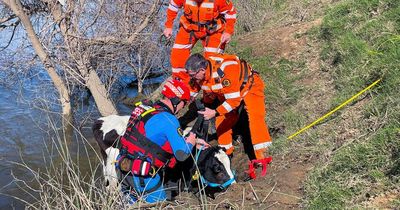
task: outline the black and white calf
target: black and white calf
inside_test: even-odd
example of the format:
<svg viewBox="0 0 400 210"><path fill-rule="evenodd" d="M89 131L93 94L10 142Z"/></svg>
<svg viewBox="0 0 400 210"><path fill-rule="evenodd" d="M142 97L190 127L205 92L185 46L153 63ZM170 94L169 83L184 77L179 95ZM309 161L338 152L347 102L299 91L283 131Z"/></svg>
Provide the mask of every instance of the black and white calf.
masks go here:
<svg viewBox="0 0 400 210"><path fill-rule="evenodd" d="M116 172L114 163L119 153L119 149L116 148L116 141L120 136L124 135L129 119L129 116L110 115L110 116L100 118L96 120L93 126L93 130L94 136L100 148L104 165L103 172L107 188L112 188L117 187L118 183L117 173ZM204 184L212 188L224 189L231 184L235 182L233 173L230 166L230 160L222 148L218 147L212 147L202 150L196 157L197 166L200 172L200 178ZM166 170L165 179L167 180L177 181L177 174L183 174L190 175L185 177L186 179L185 183L189 183L187 179L191 179L196 169L193 158L188 158L189 160L178 164L174 169Z"/></svg>
<svg viewBox="0 0 400 210"><path fill-rule="evenodd" d="M110 116L100 118L96 120L92 127L93 134L95 139L99 145L101 154L103 158L103 172L105 183L107 188L116 188L118 185L118 180L117 173L115 169L115 161L119 154L119 150L116 146L116 143L120 136L124 135L129 120L129 116L110 115Z"/></svg>

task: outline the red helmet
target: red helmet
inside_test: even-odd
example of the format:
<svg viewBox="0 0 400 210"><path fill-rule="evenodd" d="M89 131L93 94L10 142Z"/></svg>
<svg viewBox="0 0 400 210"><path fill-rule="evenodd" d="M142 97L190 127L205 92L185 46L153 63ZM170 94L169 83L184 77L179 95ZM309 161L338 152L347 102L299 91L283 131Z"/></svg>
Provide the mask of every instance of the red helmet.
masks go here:
<svg viewBox="0 0 400 210"><path fill-rule="evenodd" d="M189 101L190 99L190 91L187 85L182 82L178 80L168 80L165 84L161 93L166 97L170 99L175 98L175 97L178 98L183 101Z"/></svg>

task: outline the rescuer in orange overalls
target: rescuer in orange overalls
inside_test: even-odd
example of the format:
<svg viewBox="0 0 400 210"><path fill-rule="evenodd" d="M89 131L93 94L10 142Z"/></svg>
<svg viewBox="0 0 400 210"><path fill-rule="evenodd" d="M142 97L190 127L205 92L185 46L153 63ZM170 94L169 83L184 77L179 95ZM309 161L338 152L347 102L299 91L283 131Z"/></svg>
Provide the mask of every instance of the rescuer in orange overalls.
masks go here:
<svg viewBox="0 0 400 210"><path fill-rule="evenodd" d="M206 58L199 54L193 54L188 59L185 65L186 69L198 91L203 90L203 101L206 106L215 100L219 100L219 106L215 109L206 108L205 111L199 111L199 114L203 114L206 120L216 117L216 126L219 145L225 148L228 155L232 154L234 148L232 144L232 128L237 121L239 112L247 112L251 139L256 160L261 160L265 158L265 154L267 147L271 145L271 139L265 119L266 115L266 111L264 99L264 84L259 74L250 67L246 62L241 60L236 55L217 55Z"/></svg>
<svg viewBox="0 0 400 210"><path fill-rule="evenodd" d="M236 11L231 1L229 0L170 0L170 1L167 11L167 19L165 23L165 28L163 34L169 39L172 35L173 22L177 15L179 9L183 7L185 13L181 16L179 29L171 53L171 58L172 74L174 79L178 78L188 85L190 79L184 67L186 61L190 54L192 48L198 40L201 40L204 48L204 56L207 57L214 54L223 53L225 46L225 44L229 42L234 31L234 25L236 21Z"/></svg>

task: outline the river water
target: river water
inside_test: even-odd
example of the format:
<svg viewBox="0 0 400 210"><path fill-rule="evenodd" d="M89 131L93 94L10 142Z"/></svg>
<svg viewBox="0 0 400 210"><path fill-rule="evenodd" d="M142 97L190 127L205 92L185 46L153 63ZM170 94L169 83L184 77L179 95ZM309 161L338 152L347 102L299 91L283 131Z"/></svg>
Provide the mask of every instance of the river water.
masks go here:
<svg viewBox="0 0 400 210"><path fill-rule="evenodd" d="M41 124L43 123L39 110L32 109L28 103L17 100L19 93L14 90L0 87L0 139L0 185L2 194L18 195L15 184L12 183L13 178L11 172L15 174L23 174L21 168L9 161L20 161L22 157L27 158L27 160L33 167L37 167L39 162L37 159L41 152L42 148L38 145L42 145L43 134L39 129L35 129L27 125ZM15 200L4 195L0 195L0 209L8 209L12 205L18 208L22 207L20 203L15 204ZM28 96L27 100L32 100ZM24 179L28 177L20 177Z"/></svg>
<svg viewBox="0 0 400 210"><path fill-rule="evenodd" d="M48 81L48 86L43 86L43 78L41 78L40 86L36 80L25 81L20 87L14 87L8 88L0 85L0 187L0 209L20 209L24 208L24 204L11 196L21 197L22 194L25 199L31 200L18 185L14 180L13 175L22 180L30 180L33 176L20 166L14 162L21 163L22 160L33 169L41 169L45 167L44 158L48 156L46 149L52 143L50 139L54 138L54 130L49 124L49 122L57 122L60 118L58 113L59 109L57 104L53 102L44 102L40 99L45 91L47 97L55 92L50 81ZM88 142L78 141L74 138L77 143L71 150L72 155L97 157L94 151L89 149L88 153L79 147L85 145L90 145L97 149L99 148L91 135L91 122L99 116L92 100L86 105L79 104L79 116L85 116L86 120L81 127L81 131L85 135ZM118 104L117 108L121 114L125 114L129 113L129 108L122 104ZM135 89L125 90L125 94L132 98L136 93ZM54 113L42 110L45 103L45 108L54 111ZM164 78L159 78L152 82L160 82ZM98 157L93 159L98 162Z"/></svg>

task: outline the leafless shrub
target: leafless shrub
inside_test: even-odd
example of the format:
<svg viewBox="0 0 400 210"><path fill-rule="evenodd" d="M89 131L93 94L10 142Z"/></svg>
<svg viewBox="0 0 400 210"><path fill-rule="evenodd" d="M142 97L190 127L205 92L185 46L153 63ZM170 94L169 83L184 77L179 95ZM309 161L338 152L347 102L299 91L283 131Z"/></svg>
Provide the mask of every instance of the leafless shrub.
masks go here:
<svg viewBox="0 0 400 210"><path fill-rule="evenodd" d="M37 1L16 1L16 5L12 11L10 9L13 2L5 0L0 4L0 9L6 12L0 16L0 26L2 34L10 35L9 41L1 46L9 52L15 52L17 49L8 44L15 40L13 45L33 51L30 44L24 45L16 40L14 35L25 37L23 30L18 33L12 32L16 29L20 30L19 20L25 16L24 28L29 24L33 26L33 30L27 31L30 38L35 37L40 41L32 44L35 49L35 53L39 55L45 69L54 69L53 74L60 77L70 95L89 89L101 114L105 115L116 112L113 103L110 98L113 89L121 76L128 74L133 74L138 78L141 92L144 79L154 70L161 66L160 57L160 50L157 46L158 34L162 34L160 20L164 15L160 10L162 4L161 0L143 1L111 1L107 0L93 1L51 1L47 0ZM12 60L20 61L19 53L15 53ZM22 13L17 13L19 4L22 9ZM9 70L13 63L3 69ZM41 49L40 53L36 49Z"/></svg>

